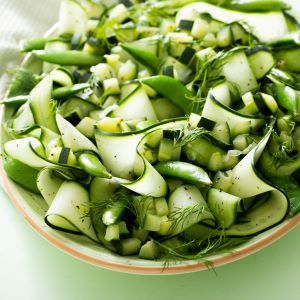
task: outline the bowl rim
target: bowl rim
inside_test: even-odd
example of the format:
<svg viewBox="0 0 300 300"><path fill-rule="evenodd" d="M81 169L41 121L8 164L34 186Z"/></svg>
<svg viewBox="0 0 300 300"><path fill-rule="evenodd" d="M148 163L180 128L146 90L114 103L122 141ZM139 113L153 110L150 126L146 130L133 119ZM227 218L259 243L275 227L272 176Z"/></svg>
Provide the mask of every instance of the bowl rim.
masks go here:
<svg viewBox="0 0 300 300"><path fill-rule="evenodd" d="M73 247L68 245L42 227L40 227L23 207L13 191L13 185L15 185L7 176L3 167L3 160L1 157L0 162L0 175L3 181L3 185L11 201L24 218L36 232L57 248L70 255L84 262L110 270L133 274L148 275L165 275L190 273L199 271L209 269L208 265L203 261L197 261L190 263L191 261L184 262L180 264L171 265L166 268L159 266L148 266L132 265L110 261L90 256L79 250ZM300 214L298 214L293 217L285 221L276 227L270 234L266 235L247 245L227 253L214 256L212 259L208 258L208 260L213 268L233 262L252 254L266 247L280 238L290 231L300 223ZM4 111L3 106L0 109L0 118L2 120Z"/></svg>
<svg viewBox="0 0 300 300"><path fill-rule="evenodd" d="M58 249L80 260L99 267L109 270L132 274L149 275L170 275L190 273L218 267L241 259L266 247L276 241L297 226L300 222L300 213L286 220L282 223L270 229L271 233L267 234L268 230L259 235L257 239L253 241L250 240L248 244L240 246L230 252L208 256L207 260L209 265L203 260L195 261L190 260L181 262L177 264L171 264L166 268L161 265L150 266L129 264L111 261L96 257L91 256L65 243L56 236L39 225L30 214L22 205L21 201L17 197L13 187L17 185L12 181L7 176L3 166L3 158L0 156L0 176L2 180L3 186L10 200L19 212L35 231ZM5 104L0 105L0 120L3 120L5 116ZM60 23L57 23L46 32L45 36L52 34L58 27ZM25 65L30 62L31 56L27 54L24 59L21 65ZM3 127L0 132L0 147L2 150Z"/></svg>

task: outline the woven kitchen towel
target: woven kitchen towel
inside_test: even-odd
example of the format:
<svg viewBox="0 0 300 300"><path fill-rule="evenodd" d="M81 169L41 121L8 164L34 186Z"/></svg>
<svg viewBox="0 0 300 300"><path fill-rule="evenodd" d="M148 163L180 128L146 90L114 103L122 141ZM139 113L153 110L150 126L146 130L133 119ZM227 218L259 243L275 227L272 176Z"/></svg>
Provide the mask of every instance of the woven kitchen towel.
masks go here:
<svg viewBox="0 0 300 300"><path fill-rule="evenodd" d="M62 0L0 0L0 75L4 73L7 70L13 69L16 65L20 63L22 56L19 52L18 47L20 40L30 37L40 36L57 21L58 18L59 4Z"/></svg>

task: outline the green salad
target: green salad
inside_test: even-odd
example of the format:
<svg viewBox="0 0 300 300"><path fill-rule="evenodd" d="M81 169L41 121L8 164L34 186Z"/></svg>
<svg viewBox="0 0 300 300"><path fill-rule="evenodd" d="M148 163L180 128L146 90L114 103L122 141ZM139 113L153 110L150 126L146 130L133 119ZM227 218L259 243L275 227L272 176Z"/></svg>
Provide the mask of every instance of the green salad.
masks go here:
<svg viewBox="0 0 300 300"><path fill-rule="evenodd" d="M284 1L252 0L230 0L202 2L187 0L140 1L136 0L93 0L87 1L64 0L61 5L58 23L47 36L21 41L21 52L29 52L31 63L19 68L12 79L6 96L1 102L6 108L6 119L3 125L9 138L4 144L3 164L8 176L19 185L33 193L40 194L48 206L44 223L56 229L84 236L120 255L137 255L142 259L204 259L209 255L228 251L300 212L300 91L300 23L289 14L289 7Z"/></svg>

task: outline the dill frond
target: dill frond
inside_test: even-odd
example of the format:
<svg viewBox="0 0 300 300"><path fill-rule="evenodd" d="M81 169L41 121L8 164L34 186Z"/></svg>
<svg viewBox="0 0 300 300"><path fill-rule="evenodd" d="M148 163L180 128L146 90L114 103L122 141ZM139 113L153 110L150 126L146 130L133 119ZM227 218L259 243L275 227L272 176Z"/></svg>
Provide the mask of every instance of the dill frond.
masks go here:
<svg viewBox="0 0 300 300"><path fill-rule="evenodd" d="M34 74L28 70L24 68L19 68L16 72L12 80L10 85L8 97L12 97L22 95L26 95L30 93L33 88L37 85L38 81L37 77Z"/></svg>
<svg viewBox="0 0 300 300"><path fill-rule="evenodd" d="M185 132L181 137L181 138L176 141L176 146L178 146L182 147L188 144L189 143L194 141L201 137L210 133L211 132L202 127L198 127L191 130Z"/></svg>

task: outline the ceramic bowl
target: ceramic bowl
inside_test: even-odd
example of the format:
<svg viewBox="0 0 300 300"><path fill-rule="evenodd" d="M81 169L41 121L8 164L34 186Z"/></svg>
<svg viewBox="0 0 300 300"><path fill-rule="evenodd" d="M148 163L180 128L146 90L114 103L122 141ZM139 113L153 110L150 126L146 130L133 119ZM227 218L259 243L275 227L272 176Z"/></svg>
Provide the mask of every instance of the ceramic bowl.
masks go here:
<svg viewBox="0 0 300 300"><path fill-rule="evenodd" d="M229 263L245 257L269 245L284 235L295 227L300 221L300 214L254 237L244 244L236 248L229 253L224 253L206 257L204 261L189 260L175 263L170 263L167 268L162 261L156 261L144 260L134 256L127 257L123 257L113 253L100 245L93 242L86 237L63 232L50 228L44 221L44 217L47 210L46 202L40 197L18 186L6 176L1 160L0 165L0 174L4 188L13 204L17 208L21 214L37 232L53 245L72 256L88 263L111 270L129 273L149 275L158 275L187 273L199 271L207 269L208 265L215 267ZM39 62L29 55L23 60L23 65L33 70L37 70L41 67ZM6 108L1 104L0 113L1 124L3 124L12 113L11 109ZM2 127L0 132L1 148L1 153L3 150L3 145L8 138ZM3 75L0 85L3 89L8 81ZM48 35L55 31L55 26L46 34Z"/></svg>

